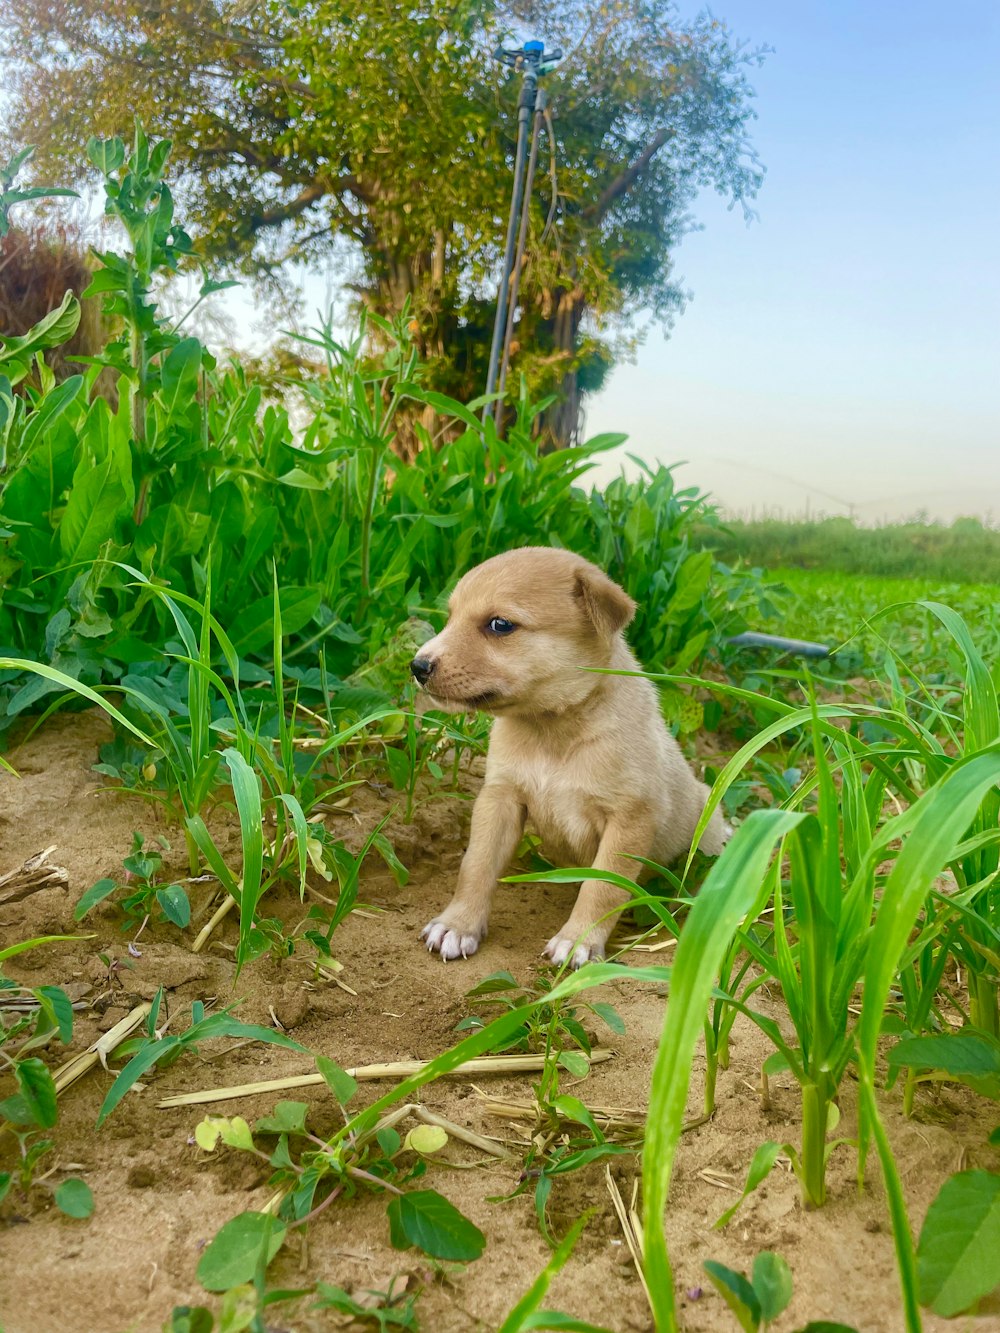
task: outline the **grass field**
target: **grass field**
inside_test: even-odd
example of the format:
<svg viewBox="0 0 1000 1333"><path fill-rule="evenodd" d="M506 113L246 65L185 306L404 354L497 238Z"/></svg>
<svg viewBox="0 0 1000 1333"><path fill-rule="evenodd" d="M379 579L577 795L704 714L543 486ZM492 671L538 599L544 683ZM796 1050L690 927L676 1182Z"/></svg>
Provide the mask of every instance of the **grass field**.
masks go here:
<svg viewBox="0 0 1000 1333"><path fill-rule="evenodd" d="M782 566L768 569L768 577L787 587L790 596L782 617L782 633L829 644L842 667L854 659L871 666L879 661L888 647L911 659L913 666L931 672L954 668L956 648L934 615L916 604L926 602L944 603L962 614L978 647L989 662L1000 660L1000 622L995 611L1000 601L1000 582L955 582L922 575L917 567L912 575L894 577L847 572L829 567L810 569Z"/></svg>
<svg viewBox="0 0 1000 1333"><path fill-rule="evenodd" d="M738 554L752 564L773 568L789 566L834 570L845 573L902 578L919 577L959 583L1000 583L1000 528L974 519L956 519L950 526L915 520L865 528L842 516L810 521L767 519L754 522L727 521L722 531L711 535L711 543L724 559Z"/></svg>

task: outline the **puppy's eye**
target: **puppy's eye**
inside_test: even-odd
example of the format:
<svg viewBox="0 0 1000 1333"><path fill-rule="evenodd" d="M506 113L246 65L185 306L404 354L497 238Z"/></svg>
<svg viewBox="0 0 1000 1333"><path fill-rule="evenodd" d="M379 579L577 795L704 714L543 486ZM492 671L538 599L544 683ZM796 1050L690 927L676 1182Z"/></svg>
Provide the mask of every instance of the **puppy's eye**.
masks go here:
<svg viewBox="0 0 1000 1333"><path fill-rule="evenodd" d="M505 636L511 634L517 627L514 623L502 617L493 617L488 621L487 628L490 633L500 636Z"/></svg>

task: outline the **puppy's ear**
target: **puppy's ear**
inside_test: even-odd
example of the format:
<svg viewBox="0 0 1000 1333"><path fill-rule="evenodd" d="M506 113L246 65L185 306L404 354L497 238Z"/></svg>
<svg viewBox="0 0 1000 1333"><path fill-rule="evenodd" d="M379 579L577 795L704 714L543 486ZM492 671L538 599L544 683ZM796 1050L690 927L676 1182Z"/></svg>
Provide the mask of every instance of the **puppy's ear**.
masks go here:
<svg viewBox="0 0 1000 1333"><path fill-rule="evenodd" d="M636 611L636 604L622 588L596 567L588 567L578 572L574 594L580 601L584 611L596 630L604 637L611 638L631 621Z"/></svg>

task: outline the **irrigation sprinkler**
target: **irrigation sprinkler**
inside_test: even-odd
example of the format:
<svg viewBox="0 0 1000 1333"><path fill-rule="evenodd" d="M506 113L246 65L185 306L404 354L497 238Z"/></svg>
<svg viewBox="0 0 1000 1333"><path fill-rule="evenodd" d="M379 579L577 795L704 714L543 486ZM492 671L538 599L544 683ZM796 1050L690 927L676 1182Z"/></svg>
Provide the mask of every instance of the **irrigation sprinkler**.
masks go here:
<svg viewBox="0 0 1000 1333"><path fill-rule="evenodd" d="M502 411L502 396L505 388L523 257L527 236L540 130L548 99L538 80L557 65L562 53L557 47L546 55L543 41L533 40L516 49L498 47L494 53L496 59L523 75L518 104L518 122L511 201L490 354L486 391L488 397L498 392L500 397L484 406L482 418L484 423L491 412L498 427Z"/></svg>

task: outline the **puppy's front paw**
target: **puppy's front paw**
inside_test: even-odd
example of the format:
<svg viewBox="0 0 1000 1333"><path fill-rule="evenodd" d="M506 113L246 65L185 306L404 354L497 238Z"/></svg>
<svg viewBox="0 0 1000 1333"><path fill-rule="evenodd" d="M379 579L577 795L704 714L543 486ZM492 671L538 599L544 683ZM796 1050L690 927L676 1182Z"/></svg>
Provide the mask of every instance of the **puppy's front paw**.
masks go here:
<svg viewBox="0 0 1000 1333"><path fill-rule="evenodd" d="M486 934L486 923L475 923L447 909L423 928L421 935L429 952L439 952L443 961L469 957L477 951L480 943Z"/></svg>
<svg viewBox="0 0 1000 1333"><path fill-rule="evenodd" d="M586 927L577 928L567 923L546 945L543 952L554 964L561 965L569 959L574 971L590 961L603 961L605 954L605 939L594 927L588 933Z"/></svg>

